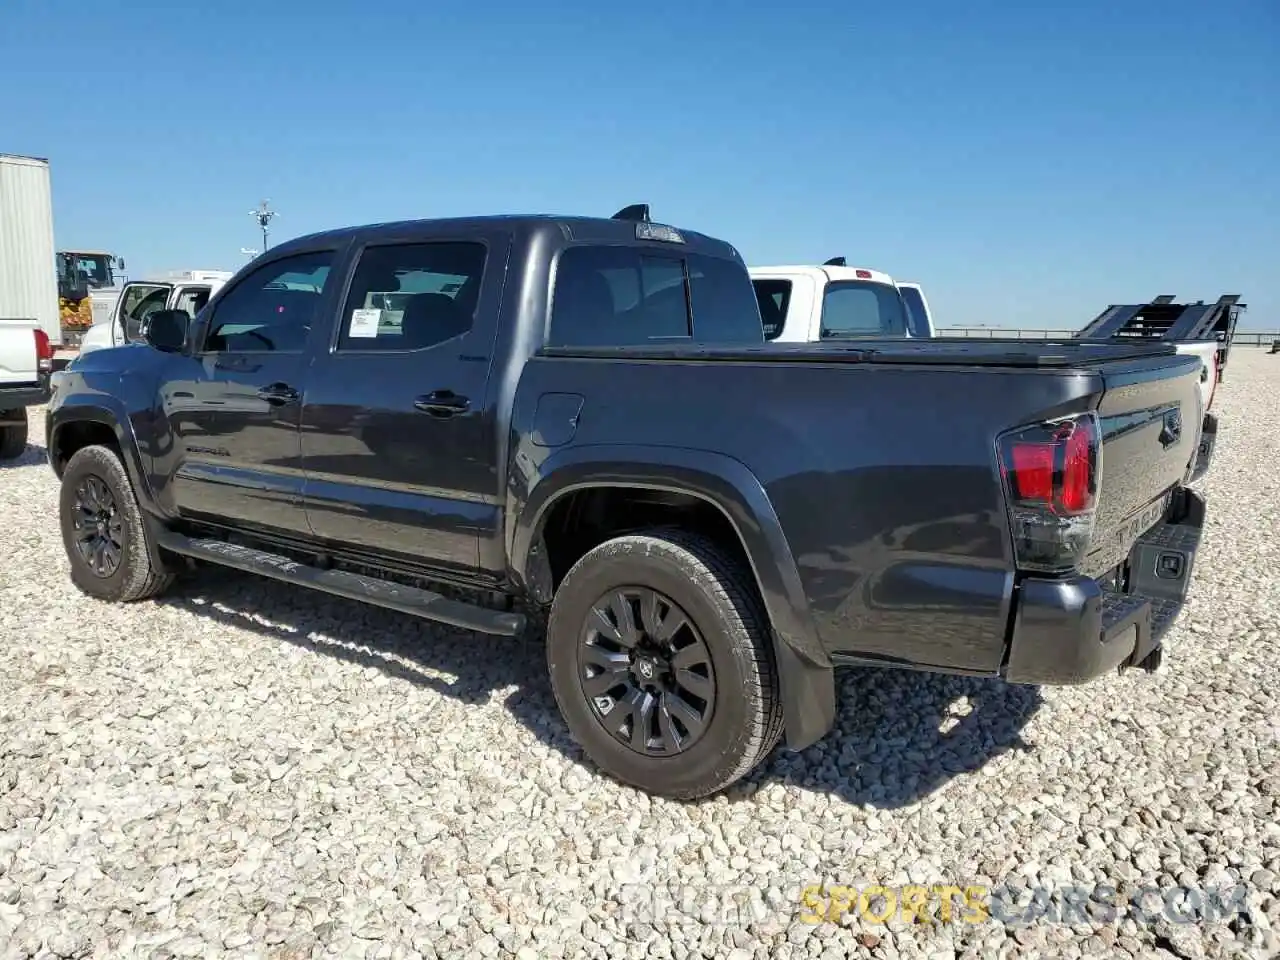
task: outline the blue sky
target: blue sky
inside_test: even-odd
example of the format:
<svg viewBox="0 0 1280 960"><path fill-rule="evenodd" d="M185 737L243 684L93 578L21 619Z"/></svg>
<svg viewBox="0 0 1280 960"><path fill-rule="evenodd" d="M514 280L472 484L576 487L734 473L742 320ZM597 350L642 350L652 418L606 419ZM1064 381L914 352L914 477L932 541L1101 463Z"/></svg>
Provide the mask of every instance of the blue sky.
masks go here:
<svg viewBox="0 0 1280 960"><path fill-rule="evenodd" d="M610 213L629 202L649 201L655 217L729 239L751 263L818 262L836 254L924 284L939 323L1080 327L1110 302L1133 302L1167 292L1196 299L1243 293L1247 326L1280 329L1280 4L1272 0L1078 2L1043 5L997 2L731 4L656 2L639 4L366 2L74 3L57 0L4 0L0 13L0 151L48 156L52 162L57 245L108 248L127 259L129 272L242 265L241 248L261 245L248 211L266 196L279 211L272 240L334 226L389 219L496 212Z"/></svg>

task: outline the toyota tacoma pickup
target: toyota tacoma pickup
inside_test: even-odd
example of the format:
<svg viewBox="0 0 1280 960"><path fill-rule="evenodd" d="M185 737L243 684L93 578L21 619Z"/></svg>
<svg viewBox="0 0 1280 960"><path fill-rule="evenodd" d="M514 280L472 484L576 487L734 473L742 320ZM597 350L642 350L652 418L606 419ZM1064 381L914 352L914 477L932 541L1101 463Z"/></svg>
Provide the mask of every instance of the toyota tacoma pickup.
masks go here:
<svg viewBox="0 0 1280 960"><path fill-rule="evenodd" d="M1197 466L1198 361L1157 343L882 340L767 344L747 267L731 244L651 220L642 203L608 217L504 216L415 221L334 230L286 241L240 270L194 319L181 310L152 313L139 343L91 352L56 375L46 434L49 463L61 482L60 524L73 582L91 597L123 603L157 595L185 570L220 565L484 633L512 636L543 625L550 685L569 731L603 772L657 795L687 800L715 793L750 772L780 741L797 751L824 737L837 716L833 669L850 663L968 674L1030 684L1075 684L1132 666L1153 670L1188 587L1205 511L1201 494L1185 485Z"/></svg>
<svg viewBox="0 0 1280 960"><path fill-rule="evenodd" d="M29 321L0 319L0 461L11 460L21 455L26 447L29 430L27 408L45 403L49 397L49 383L54 351L47 333L38 325Z"/></svg>

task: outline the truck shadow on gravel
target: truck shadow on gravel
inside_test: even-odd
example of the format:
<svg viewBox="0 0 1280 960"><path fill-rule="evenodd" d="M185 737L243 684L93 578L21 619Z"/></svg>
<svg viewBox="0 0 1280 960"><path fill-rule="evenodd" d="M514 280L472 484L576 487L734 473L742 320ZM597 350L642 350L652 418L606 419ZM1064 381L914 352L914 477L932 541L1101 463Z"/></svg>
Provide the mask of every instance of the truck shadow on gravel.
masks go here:
<svg viewBox="0 0 1280 960"><path fill-rule="evenodd" d="M845 668L838 672L837 725L822 741L797 755L780 747L753 772L724 794L730 802L750 802L757 790L778 782L799 790L827 793L857 805L891 810L918 802L957 777L973 773L1004 752L1030 750L1021 732L1043 701L1039 688L982 679L874 668ZM355 665L376 668L388 676L469 704L490 703L494 691L517 687L503 703L512 716L573 763L595 773L595 768L569 736L551 692L540 635L521 642L471 633L226 569L205 568L195 578L183 580L158 602L224 625L247 630Z"/></svg>
<svg viewBox="0 0 1280 960"><path fill-rule="evenodd" d="M10 459L0 459L0 469L37 466L47 463L45 446L28 443L23 451L18 457Z"/></svg>

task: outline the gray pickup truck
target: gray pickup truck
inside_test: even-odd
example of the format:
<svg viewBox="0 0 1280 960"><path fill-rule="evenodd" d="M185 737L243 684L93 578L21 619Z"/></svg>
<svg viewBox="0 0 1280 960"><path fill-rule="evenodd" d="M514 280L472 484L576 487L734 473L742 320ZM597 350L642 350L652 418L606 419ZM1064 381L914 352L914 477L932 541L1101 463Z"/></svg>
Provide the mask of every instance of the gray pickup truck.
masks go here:
<svg viewBox="0 0 1280 960"><path fill-rule="evenodd" d="M521 216L415 221L334 230L283 242L239 271L194 318L179 310L151 314L141 343L92 352L57 374L47 420L48 461L61 481L61 526L73 581L91 597L134 602L166 590L186 565L216 564L491 634L514 635L545 614L549 680L569 730L603 771L656 794L685 799L714 793L752 770L780 741L800 750L827 734L837 713L833 669L850 663L961 673L1035 684L1079 683L1123 667L1154 669L1190 581L1205 503L1187 484L1198 471L1199 361L1153 343L886 340L769 345L747 268L729 243L652 221L640 205L609 218Z"/></svg>

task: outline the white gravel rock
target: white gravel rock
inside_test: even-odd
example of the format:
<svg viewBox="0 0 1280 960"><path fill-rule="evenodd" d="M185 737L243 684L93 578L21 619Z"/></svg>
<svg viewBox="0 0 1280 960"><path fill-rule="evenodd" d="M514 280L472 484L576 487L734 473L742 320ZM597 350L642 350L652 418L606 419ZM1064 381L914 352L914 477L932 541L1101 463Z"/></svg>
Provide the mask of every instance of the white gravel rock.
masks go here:
<svg viewBox="0 0 1280 960"><path fill-rule="evenodd" d="M1208 491L1210 512L1191 597L1160 675L1110 677L1080 688L1039 690L965 679L867 670L842 673L839 729L799 757L781 752L728 794L694 806L662 802L598 777L571 743L553 705L540 648L465 633L218 570L156 602L121 607L91 602L71 587L57 527L57 484L36 445L0 475L0 957L733 957L1236 957L1274 952L1280 927L1280 377L1280 357L1237 346L1214 405L1224 424ZM982 886L1010 891L983 922L969 922L960 892L947 913L935 895L917 917L873 924L854 906L834 923L804 923L801 890L820 883L849 886ZM1062 891L1099 884L1114 890L1072 913ZM1202 894L1219 885L1241 888L1245 898L1215 913ZM1113 907L1147 888L1145 912ZM32 440L42 438L42 412L33 410ZM1037 904L1034 894L1051 888L1058 901Z"/></svg>

